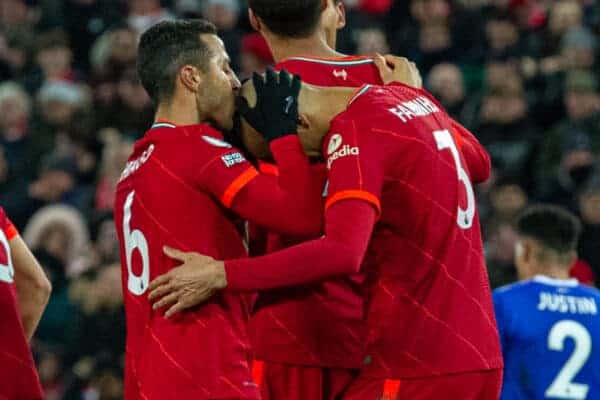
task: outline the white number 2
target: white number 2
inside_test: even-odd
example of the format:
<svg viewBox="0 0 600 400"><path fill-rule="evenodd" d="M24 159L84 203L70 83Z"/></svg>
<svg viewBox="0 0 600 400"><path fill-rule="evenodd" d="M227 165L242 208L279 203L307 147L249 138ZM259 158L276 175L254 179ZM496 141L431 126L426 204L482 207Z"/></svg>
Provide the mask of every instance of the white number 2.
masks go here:
<svg viewBox="0 0 600 400"><path fill-rule="evenodd" d="M467 207L465 211L458 206L457 221L458 226L463 229L467 229L472 226L475 212L475 198L474 193L469 176L468 175L461 164L459 152L449 131L447 130L440 130L438 131L434 131L433 134L437 144L438 150L441 151L445 149L449 149L454 159L459 181L463 184L466 190L467 198Z"/></svg>
<svg viewBox="0 0 600 400"><path fill-rule="evenodd" d="M0 264L0 281L6 282L10 283L14 281L14 269L12 263L10 247L8 240L3 230L0 228L0 245L4 247L6 252L7 260L7 264Z"/></svg>
<svg viewBox="0 0 600 400"><path fill-rule="evenodd" d="M548 341L548 349L555 351L563 351L565 339L570 337L574 342L574 350L571 356L548 388L545 393L545 398L554 398L578 400L582 400L586 399L589 389L589 385L572 382L590 356L592 344L590 335L586 328L576 321L568 320L562 320L554 325L549 332Z"/></svg>
<svg viewBox="0 0 600 400"><path fill-rule="evenodd" d="M149 265L150 267L149 258L148 245L145 237L141 231L137 229L131 231L130 225L131 217L131 208L134 198L134 190L127 197L124 205L123 226L123 231L125 246L126 260L128 272L128 278L127 287L134 295L142 295L148 289L149 283ZM132 266L132 257L135 249L139 250L142 260L142 270L139 276L134 274Z"/></svg>

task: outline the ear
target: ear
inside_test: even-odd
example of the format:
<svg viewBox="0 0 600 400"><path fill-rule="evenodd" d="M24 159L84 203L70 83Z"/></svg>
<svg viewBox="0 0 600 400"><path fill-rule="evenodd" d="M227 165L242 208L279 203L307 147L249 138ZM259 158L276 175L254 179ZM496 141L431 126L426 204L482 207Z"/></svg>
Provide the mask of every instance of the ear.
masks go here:
<svg viewBox="0 0 600 400"><path fill-rule="evenodd" d="M248 8L248 14L250 23L253 29L257 31L257 32L261 32L262 28L262 25L259 18L256 16L251 8Z"/></svg>
<svg viewBox="0 0 600 400"><path fill-rule="evenodd" d="M340 1L336 6L337 24L336 28L339 30L345 27L346 23L346 14L345 7L343 1Z"/></svg>
<svg viewBox="0 0 600 400"><path fill-rule="evenodd" d="M202 82L202 77L200 71L195 67L191 65L184 65L179 72L179 80L184 87L190 91L195 92L199 89L198 88Z"/></svg>
<svg viewBox="0 0 600 400"><path fill-rule="evenodd" d="M521 242L522 246L522 252L521 254L524 261L528 264L530 264L535 256L535 245L532 241L528 239L525 239Z"/></svg>

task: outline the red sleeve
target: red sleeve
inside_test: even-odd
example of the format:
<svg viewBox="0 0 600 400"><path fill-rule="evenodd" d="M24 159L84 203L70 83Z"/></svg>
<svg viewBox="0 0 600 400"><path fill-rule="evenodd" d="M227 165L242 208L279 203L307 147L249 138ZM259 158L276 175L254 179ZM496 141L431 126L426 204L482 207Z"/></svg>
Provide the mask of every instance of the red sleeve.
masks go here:
<svg viewBox="0 0 600 400"><path fill-rule="evenodd" d="M359 270L371 236L376 217L375 209L363 201L354 200L339 203L326 211L325 235L321 238L303 243L262 257L241 259L225 261L225 267L227 279L227 287L234 290L262 290L286 286L299 285L335 276L355 273Z"/></svg>
<svg viewBox="0 0 600 400"><path fill-rule="evenodd" d="M296 134L288 136L271 142L271 150L277 163L279 176L267 175L258 175L237 192L231 206L232 210L242 217L271 231L286 234L302 236L315 236L321 234L323 213L322 208L322 192L323 188L321 180L314 179L309 161Z"/></svg>
<svg viewBox="0 0 600 400"><path fill-rule="evenodd" d="M381 213L380 197L384 174L384 153L370 134L361 130L353 119L336 119L332 124L330 133L325 141L324 154L329 172L327 192L326 209L338 202L349 199L356 199L364 201L372 205L376 209L377 215Z"/></svg>
<svg viewBox="0 0 600 400"><path fill-rule="evenodd" d="M11 240L12 239L18 235L18 231L16 228L9 219L2 208L0 206L0 229L2 229L6 236L7 240Z"/></svg>
<svg viewBox="0 0 600 400"><path fill-rule="evenodd" d="M470 174L473 183L480 183L485 181L489 178L491 171L491 160L489 154L470 131L469 131L456 121L454 119L450 119L452 127L452 133L457 146L466 162L467 169Z"/></svg>

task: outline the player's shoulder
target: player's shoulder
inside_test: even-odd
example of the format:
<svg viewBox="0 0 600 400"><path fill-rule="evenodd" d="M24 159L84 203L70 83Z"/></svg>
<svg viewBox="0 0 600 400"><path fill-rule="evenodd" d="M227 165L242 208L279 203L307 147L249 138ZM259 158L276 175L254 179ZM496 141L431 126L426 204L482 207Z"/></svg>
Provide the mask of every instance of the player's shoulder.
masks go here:
<svg viewBox="0 0 600 400"><path fill-rule="evenodd" d="M374 65L373 57L367 56L350 56L328 57L321 57L306 55L301 56L296 56L287 58L281 61L277 65L278 68L285 68L285 66L296 65L302 65L313 68L323 68L330 69L338 67L351 67L370 66Z"/></svg>
<svg viewBox="0 0 600 400"><path fill-rule="evenodd" d="M18 234L18 233L16 229L10 220L4 209L0 206L0 230L2 230L9 241L11 239Z"/></svg>
<svg viewBox="0 0 600 400"><path fill-rule="evenodd" d="M146 133L147 141L158 144L163 144L167 147L173 147L179 150L185 145L188 150L191 145L194 149L216 150L231 149L232 145L225 140L223 134L215 128L207 124L199 124L178 126L167 124L156 124Z"/></svg>
<svg viewBox="0 0 600 400"><path fill-rule="evenodd" d="M526 280L520 281L498 287L493 292L493 298L501 298L507 296L512 296L517 295L523 293L527 293L537 285L533 279L528 279Z"/></svg>

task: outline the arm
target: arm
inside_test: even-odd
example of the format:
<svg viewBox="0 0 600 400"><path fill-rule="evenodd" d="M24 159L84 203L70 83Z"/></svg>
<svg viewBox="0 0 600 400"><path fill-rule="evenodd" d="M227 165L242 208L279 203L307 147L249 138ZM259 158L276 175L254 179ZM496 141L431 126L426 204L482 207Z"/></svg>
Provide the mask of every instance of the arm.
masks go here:
<svg viewBox="0 0 600 400"><path fill-rule="evenodd" d="M231 204L231 209L240 216L270 231L297 236L315 236L320 234L322 230L322 183L319 179L315 179L306 156L296 135L289 135L272 142L270 146L279 170L279 177L267 175L258 175L247 183L234 197Z"/></svg>
<svg viewBox="0 0 600 400"><path fill-rule="evenodd" d="M185 253L175 249L165 248L165 254L182 262L180 266L157 278L150 285L149 299L153 303L153 310L168 306L165 316L170 317L175 314L203 302L218 290L228 287L235 290L258 290L306 283L337 275L352 274L359 270L367 248L376 217L376 209L368 202L356 199L346 199L331 206L326 213L326 234L320 239L313 240L269 255L252 259L242 259L223 262L195 253Z"/></svg>
<svg viewBox="0 0 600 400"><path fill-rule="evenodd" d="M20 236L17 235L9 241L12 259L15 272L15 280L18 304L26 336L29 340L32 337L50 297L51 289L51 285L44 272L41 267Z"/></svg>
<svg viewBox="0 0 600 400"><path fill-rule="evenodd" d="M224 262L225 273L228 288L239 290L260 290L308 283L332 276L350 274L358 272L366 251L376 218L376 211L369 203L354 199L350 199L335 204L327 210L325 218L325 234L322 238L310 241L261 257L232 260Z"/></svg>

